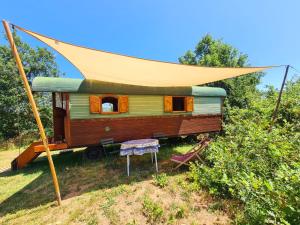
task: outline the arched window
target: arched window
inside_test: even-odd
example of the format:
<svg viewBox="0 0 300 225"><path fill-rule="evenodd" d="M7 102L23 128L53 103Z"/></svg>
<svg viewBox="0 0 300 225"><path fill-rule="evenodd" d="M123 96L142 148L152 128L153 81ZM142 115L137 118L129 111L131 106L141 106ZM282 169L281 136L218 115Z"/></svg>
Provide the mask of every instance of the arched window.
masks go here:
<svg viewBox="0 0 300 225"><path fill-rule="evenodd" d="M116 97L110 96L106 96L108 97L102 97L102 113L113 113L115 112L116 114L119 110L118 109L118 98Z"/></svg>
<svg viewBox="0 0 300 225"><path fill-rule="evenodd" d="M108 114L127 113L128 111L128 96L116 96L106 95L100 96L93 95L89 96L90 109L90 113L101 114Z"/></svg>

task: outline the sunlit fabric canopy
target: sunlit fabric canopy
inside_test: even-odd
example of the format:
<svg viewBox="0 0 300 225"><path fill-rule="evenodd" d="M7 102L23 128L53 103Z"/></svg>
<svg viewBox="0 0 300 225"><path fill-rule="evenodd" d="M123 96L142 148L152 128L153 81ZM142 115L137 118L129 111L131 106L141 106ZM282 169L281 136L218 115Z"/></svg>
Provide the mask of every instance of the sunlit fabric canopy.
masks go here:
<svg viewBox="0 0 300 225"><path fill-rule="evenodd" d="M188 86L204 84L255 72L258 72L270 68L270 66L264 67L227 68L203 67L186 65L164 62L149 60L121 55L92 49L78 46L63 42L22 28L15 25L15 27L29 34L50 46L57 51L72 63L83 75L86 79L97 80L105 82L118 83L134 85L158 87L165 87Z"/></svg>

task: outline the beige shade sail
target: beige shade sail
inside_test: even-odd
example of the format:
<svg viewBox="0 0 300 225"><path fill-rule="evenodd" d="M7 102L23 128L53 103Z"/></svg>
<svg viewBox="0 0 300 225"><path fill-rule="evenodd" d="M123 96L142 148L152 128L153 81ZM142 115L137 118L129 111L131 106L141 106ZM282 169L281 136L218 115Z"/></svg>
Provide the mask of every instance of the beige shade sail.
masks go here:
<svg viewBox="0 0 300 225"><path fill-rule="evenodd" d="M27 33L48 45L58 52L71 62L83 75L87 79L116 83L145 86L160 87L170 87L199 85L247 74L264 70L272 67L273 66L257 67L229 68L204 67L178 64L144 59L127 56L78 46L57 40L25 29L15 25L15 27Z"/></svg>

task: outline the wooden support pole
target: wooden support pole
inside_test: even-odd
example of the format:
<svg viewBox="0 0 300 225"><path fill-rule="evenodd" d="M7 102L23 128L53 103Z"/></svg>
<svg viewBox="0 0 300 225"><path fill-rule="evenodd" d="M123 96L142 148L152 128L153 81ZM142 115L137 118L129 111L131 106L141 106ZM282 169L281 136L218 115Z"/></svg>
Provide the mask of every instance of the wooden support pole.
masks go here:
<svg viewBox="0 0 300 225"><path fill-rule="evenodd" d="M283 89L286 82L286 80L288 73L290 65L287 65L286 68L285 73L281 87L278 98L275 109L273 113L273 114L270 126L269 131L272 131L273 126L275 122L275 121L277 118L278 111L281 100Z"/></svg>
<svg viewBox="0 0 300 225"><path fill-rule="evenodd" d="M53 180L58 205L61 205L61 198L59 186L55 169L51 154L49 149L48 142L43 125L41 121L37 107L33 96L25 73L23 67L22 63L15 44L14 41L9 25L4 19L3 21L3 25L5 29L7 37L9 41L13 54L14 57L21 77L28 97L34 116L38 126L39 131L47 156L49 163L51 173Z"/></svg>

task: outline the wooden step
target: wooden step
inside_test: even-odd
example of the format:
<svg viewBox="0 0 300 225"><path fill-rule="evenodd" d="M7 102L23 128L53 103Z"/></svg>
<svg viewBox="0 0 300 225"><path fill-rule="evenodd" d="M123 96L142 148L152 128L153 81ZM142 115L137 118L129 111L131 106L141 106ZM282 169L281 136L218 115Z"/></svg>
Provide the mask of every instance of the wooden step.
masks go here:
<svg viewBox="0 0 300 225"><path fill-rule="evenodd" d="M50 151L61 150L69 148L67 147L69 146L65 143L61 143L55 144L56 143L52 144L48 144ZM37 145L33 147L35 152L38 153L44 152L45 150L44 145L40 144L42 145Z"/></svg>
<svg viewBox="0 0 300 225"><path fill-rule="evenodd" d="M34 142L25 150L17 157L11 162L11 169L14 170L20 169L25 167L27 164L31 162L38 157L41 153L45 151L45 149L41 141L37 141L39 142ZM67 147L69 146L65 143L51 143L47 146L49 146L50 151L61 150L69 148Z"/></svg>
<svg viewBox="0 0 300 225"><path fill-rule="evenodd" d="M23 168L29 163L35 159L36 158L37 158L40 153L38 153L34 151L34 147L40 145L40 142L34 142L25 150L17 157L11 162L11 166L12 170L15 170Z"/></svg>

